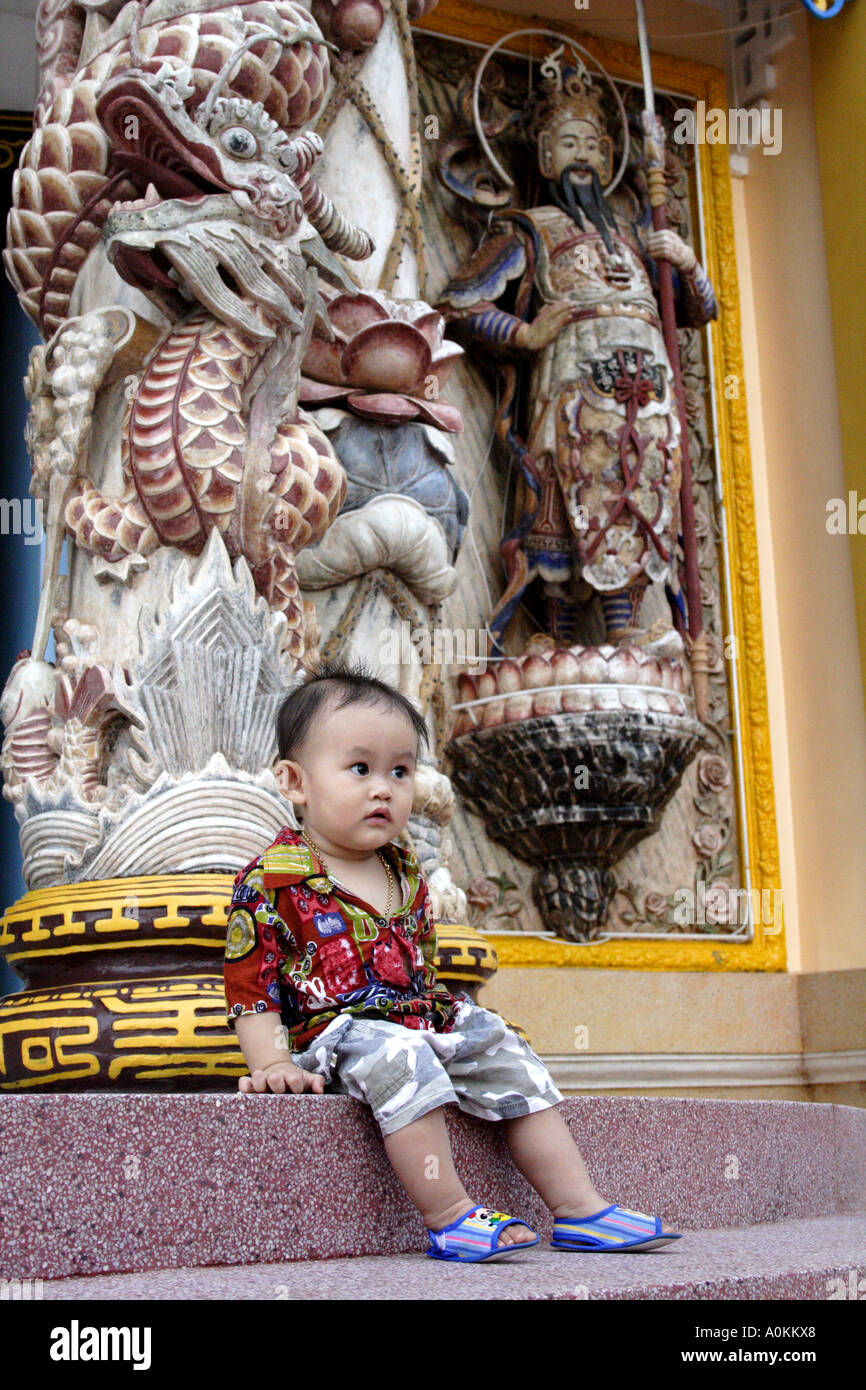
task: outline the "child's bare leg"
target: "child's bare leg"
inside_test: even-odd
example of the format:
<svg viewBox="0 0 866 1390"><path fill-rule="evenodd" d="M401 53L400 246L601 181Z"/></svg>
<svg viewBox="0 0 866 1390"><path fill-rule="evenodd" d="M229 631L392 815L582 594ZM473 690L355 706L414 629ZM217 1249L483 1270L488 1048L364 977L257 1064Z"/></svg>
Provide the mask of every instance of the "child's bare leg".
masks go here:
<svg viewBox="0 0 866 1390"><path fill-rule="evenodd" d="M556 1217L576 1218L594 1215L612 1203L600 1195L592 1184L578 1148L556 1107L503 1121L507 1141L514 1164L533 1186ZM671 1229L663 1225L664 1232Z"/></svg>
<svg viewBox="0 0 866 1390"><path fill-rule="evenodd" d="M591 1181L579 1151L567 1127L554 1106L546 1109L503 1121L510 1152L515 1165L534 1187L555 1216L572 1217L592 1215L611 1204L599 1195Z"/></svg>
<svg viewBox="0 0 866 1390"><path fill-rule="evenodd" d="M469 1198L455 1170L442 1106L382 1138L388 1157L405 1190L421 1214L428 1229L437 1230L458 1220L479 1204ZM498 1246L534 1240L534 1234L521 1224L508 1227L499 1234Z"/></svg>

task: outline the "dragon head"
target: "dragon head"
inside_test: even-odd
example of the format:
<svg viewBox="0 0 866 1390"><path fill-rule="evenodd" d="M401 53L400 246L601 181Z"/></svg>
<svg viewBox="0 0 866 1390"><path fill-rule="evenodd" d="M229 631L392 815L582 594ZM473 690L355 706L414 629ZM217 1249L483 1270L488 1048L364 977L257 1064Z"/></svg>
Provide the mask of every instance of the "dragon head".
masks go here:
<svg viewBox="0 0 866 1390"><path fill-rule="evenodd" d="M297 235L305 214L301 189L323 147L317 135L296 132L320 107L328 72L327 52L318 27L300 7L279 0L263 15L261 6L212 11L206 35L198 23L176 52L165 51L165 34L131 30L124 54L116 56L98 97L96 112L111 144L111 170L123 172L141 196L114 205L102 231L109 257L122 277L155 299L173 317L191 298L205 303L225 321L262 337L273 336L271 327L243 301L255 301L280 321L296 322L305 301ZM297 87L301 78L307 97L300 105L286 84Z"/></svg>

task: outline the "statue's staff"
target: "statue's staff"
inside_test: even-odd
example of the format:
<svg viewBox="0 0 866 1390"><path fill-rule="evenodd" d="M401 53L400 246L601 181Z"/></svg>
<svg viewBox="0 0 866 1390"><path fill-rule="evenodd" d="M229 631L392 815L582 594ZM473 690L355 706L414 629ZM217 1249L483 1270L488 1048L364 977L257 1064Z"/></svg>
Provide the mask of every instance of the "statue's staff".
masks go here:
<svg viewBox="0 0 866 1390"><path fill-rule="evenodd" d="M687 606L688 631L696 710L699 719L706 719L708 705L708 664L706 636L704 630L697 555L691 466L688 443L688 426L678 344L672 278L672 264L667 258L656 257L663 336L674 377L674 384L681 429L681 515ZM635 0L645 105L641 118L644 137L644 153L654 231L667 231L666 198L664 175L664 132L660 117L656 116L646 20L643 0Z"/></svg>

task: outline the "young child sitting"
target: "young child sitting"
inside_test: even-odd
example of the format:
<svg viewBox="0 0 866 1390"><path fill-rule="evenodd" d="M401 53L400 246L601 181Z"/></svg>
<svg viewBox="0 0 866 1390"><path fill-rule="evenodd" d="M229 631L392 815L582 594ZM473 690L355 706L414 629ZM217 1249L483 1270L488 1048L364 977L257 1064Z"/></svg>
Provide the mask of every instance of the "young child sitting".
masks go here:
<svg viewBox="0 0 866 1390"><path fill-rule="evenodd" d="M229 1026L234 1027L251 1075L239 1078L241 1092L342 1093L368 1103L379 1125L389 1160L428 1228L432 1258L464 1262L502 1258L539 1243L539 1236L518 1220L472 1201L454 1168L442 1106L451 1103L484 1120L502 1121L513 1160L554 1214L554 1248L586 1251L650 1249L680 1237L655 1218L607 1203L596 1191L557 1106L563 1098L540 1059L502 1018L439 984L434 965L436 939L429 893L415 856L396 842L411 814L418 743L428 737L423 718L405 697L361 668L323 667L287 696L278 713L278 785L302 818L302 829L284 828L270 847L237 876L228 925L224 972Z"/></svg>

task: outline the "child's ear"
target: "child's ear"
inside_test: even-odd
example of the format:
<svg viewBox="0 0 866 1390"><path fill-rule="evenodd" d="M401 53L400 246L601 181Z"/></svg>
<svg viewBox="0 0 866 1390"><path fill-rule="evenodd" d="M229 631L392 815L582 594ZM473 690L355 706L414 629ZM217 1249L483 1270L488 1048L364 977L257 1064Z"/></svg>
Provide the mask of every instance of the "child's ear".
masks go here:
<svg viewBox="0 0 866 1390"><path fill-rule="evenodd" d="M302 806L305 802L306 798L302 788L302 780L299 765L288 760L281 760L274 765L272 769L280 792L297 806Z"/></svg>

